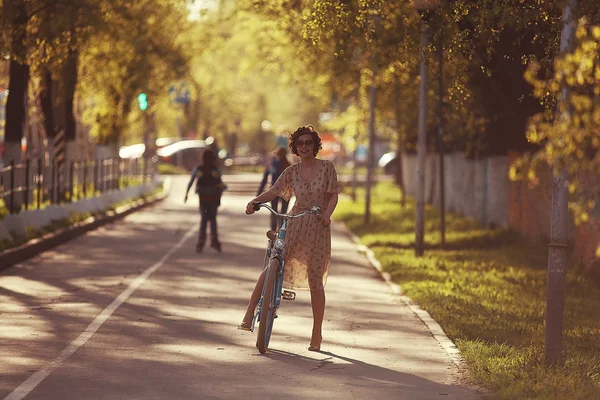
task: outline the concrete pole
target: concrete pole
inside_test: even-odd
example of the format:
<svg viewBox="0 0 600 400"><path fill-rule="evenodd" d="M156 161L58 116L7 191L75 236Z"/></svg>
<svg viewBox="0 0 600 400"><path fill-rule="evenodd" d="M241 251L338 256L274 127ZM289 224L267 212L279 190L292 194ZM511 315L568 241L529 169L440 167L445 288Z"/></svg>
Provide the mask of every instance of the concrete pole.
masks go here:
<svg viewBox="0 0 600 400"><path fill-rule="evenodd" d="M444 158L444 153L443 132L444 134L443 97L444 90L443 83L443 28L440 17L440 22L438 44L439 74L438 78L439 88L438 113L438 142L439 164L439 177L440 199L440 219L441 246L445 246L445 232L446 228L445 219L445 181Z"/></svg>
<svg viewBox="0 0 600 400"><path fill-rule="evenodd" d="M370 113L368 127L368 135L369 141L368 145L367 168L365 203L365 214L364 223L370 223L371 191L374 159L375 131L375 119L376 97L376 82L375 84L376 71L373 70L372 80L370 90Z"/></svg>
<svg viewBox="0 0 600 400"><path fill-rule="evenodd" d="M401 190L401 207L404 208L406 204L406 193L403 174L403 156L405 143L402 134L401 120L402 116L401 109L401 88L399 76L395 74L394 85L394 107L395 123L397 135L396 167L395 173L396 177L396 182Z"/></svg>
<svg viewBox="0 0 600 400"><path fill-rule="evenodd" d="M351 195L353 202L356 202L357 176L357 168L358 170L357 161L358 139L358 134L354 134L354 148L352 152L352 190Z"/></svg>
<svg viewBox="0 0 600 400"><path fill-rule="evenodd" d="M424 254L424 222L425 178L426 133L427 111L427 58L426 54L429 38L429 27L427 21L422 21L421 27L422 31L421 48L422 52L420 70L419 104L418 127L417 170L417 190L415 248L415 255L419 257Z"/></svg>
<svg viewBox="0 0 600 400"><path fill-rule="evenodd" d="M564 293L568 251L568 173L564 170L553 177L552 196L552 208L550 240L548 254L548 267L546 309L545 350L545 363L547 367L563 365L565 358L563 339ZM577 0L568 0L563 9L563 27L561 35L560 52L564 54L572 51L572 42L576 27L576 20ZM564 104L568 95L567 89L563 88L559 102ZM561 118L561 112L567 112L558 110L555 118Z"/></svg>

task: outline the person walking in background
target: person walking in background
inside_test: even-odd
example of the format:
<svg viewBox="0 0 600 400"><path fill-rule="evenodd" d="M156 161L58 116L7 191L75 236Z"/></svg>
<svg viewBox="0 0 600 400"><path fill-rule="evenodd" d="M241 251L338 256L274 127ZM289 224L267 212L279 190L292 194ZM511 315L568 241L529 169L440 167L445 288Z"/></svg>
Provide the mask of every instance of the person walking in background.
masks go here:
<svg viewBox="0 0 600 400"><path fill-rule="evenodd" d="M270 162L267 165L264 172L263 178L260 184L257 192L257 196L262 194L270 176L270 186L273 186L283 171L291 165L287 157L287 151L284 147L279 147L274 150L274 155ZM272 208L280 213L286 213L290 202L282 198L277 197L271 201ZM271 213L271 229L275 231L279 228L280 224L279 218ZM279 204L281 204L281 208L278 209Z"/></svg>
<svg viewBox="0 0 600 400"><path fill-rule="evenodd" d="M220 204L222 194L226 187L222 180L221 173L217 165L217 158L214 152L210 149L205 149L202 155L202 164L194 168L186 192L184 199L184 204L188 200L188 193L195 180L196 182L196 193L199 197L199 208L201 217L199 235L196 250L198 253L202 253L206 238L207 225L210 223L211 235L211 247L220 252L222 251L221 244L218 237L217 222L217 211Z"/></svg>

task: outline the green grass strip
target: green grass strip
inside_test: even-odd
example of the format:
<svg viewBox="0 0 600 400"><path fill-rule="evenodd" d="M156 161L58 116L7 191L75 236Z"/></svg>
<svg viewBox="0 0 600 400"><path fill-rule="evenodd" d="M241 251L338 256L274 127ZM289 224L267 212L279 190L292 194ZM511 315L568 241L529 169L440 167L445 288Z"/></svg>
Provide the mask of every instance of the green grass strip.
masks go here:
<svg viewBox="0 0 600 400"><path fill-rule="evenodd" d="M446 219L446 246L440 247L440 215L437 209L427 206L425 228L426 251L422 258L414 256L415 201L409 197L405 208L400 205L400 190L393 183L380 183L373 190L370 224L364 224L364 190L359 190L356 204L346 197L341 199L334 217L344 222L373 251L383 267L401 287L404 293L432 315L462 352L473 378L493 393L493 399L600 399L600 286L573 268L569 270L566 284L564 336L567 358L564 367L549 369L544 368L544 332L547 266L547 249L545 245L528 243L517 234L504 229L482 230L474 220L450 214Z"/></svg>

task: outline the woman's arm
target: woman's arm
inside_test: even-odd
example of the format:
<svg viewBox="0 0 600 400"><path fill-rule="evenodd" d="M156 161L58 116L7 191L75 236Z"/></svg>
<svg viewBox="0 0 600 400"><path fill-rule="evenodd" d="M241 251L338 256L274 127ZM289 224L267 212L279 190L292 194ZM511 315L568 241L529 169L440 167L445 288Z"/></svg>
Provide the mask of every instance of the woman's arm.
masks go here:
<svg viewBox="0 0 600 400"><path fill-rule="evenodd" d="M326 209L322 214L322 215L321 219L323 224L327 226L331 224L331 216L333 213L337 205L338 201L338 193L332 193L330 196Z"/></svg>
<svg viewBox="0 0 600 400"><path fill-rule="evenodd" d="M330 196L327 206L327 207L324 213L324 216L331 217L337 205L338 201L338 193L332 193Z"/></svg>
<svg viewBox="0 0 600 400"><path fill-rule="evenodd" d="M184 204L187 200L189 191L197 177L198 167L195 167L192 172L191 177L186 190L184 198Z"/></svg>

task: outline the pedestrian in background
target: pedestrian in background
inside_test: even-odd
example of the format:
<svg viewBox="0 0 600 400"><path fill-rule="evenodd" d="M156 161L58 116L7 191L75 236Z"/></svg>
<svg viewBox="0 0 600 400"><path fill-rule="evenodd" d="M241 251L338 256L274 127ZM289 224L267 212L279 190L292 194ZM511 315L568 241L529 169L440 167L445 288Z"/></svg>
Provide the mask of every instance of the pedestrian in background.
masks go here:
<svg viewBox="0 0 600 400"><path fill-rule="evenodd" d="M287 150L283 147L279 147L274 150L274 154L271 160L266 166L263 177L257 192L257 196L263 192L270 177L270 186L273 186L283 171L291 165L287 157ZM271 201L271 205L274 210L280 213L286 213L290 202L277 196L275 199ZM273 214L271 214L271 229L276 230L279 228L280 224L279 218ZM278 209L278 208L280 203L282 208Z"/></svg>
<svg viewBox="0 0 600 400"><path fill-rule="evenodd" d="M202 155L202 164L193 169L190 181L189 181L183 203L187 202L188 196L188 192L196 180L196 193L199 197L199 208L201 217L199 234L196 249L198 253L202 252L206 240L207 226L210 222L211 238L211 242L210 246L220 252L223 251L218 237L217 220L217 212L220 205L221 197L226 187L222 180L221 172L217 166L217 157L212 149L206 148Z"/></svg>

